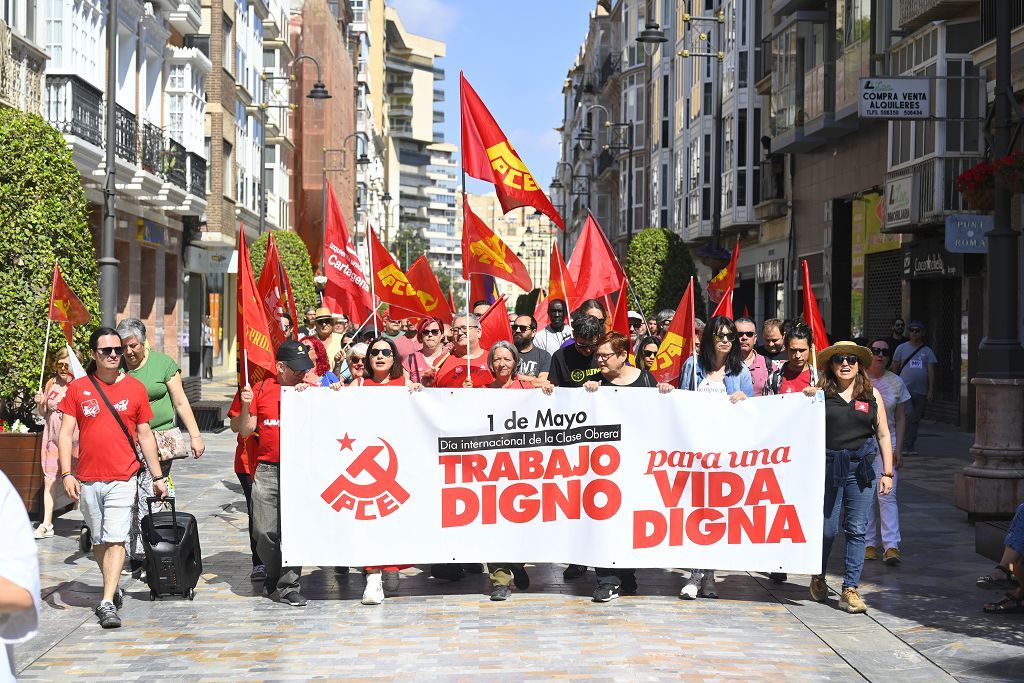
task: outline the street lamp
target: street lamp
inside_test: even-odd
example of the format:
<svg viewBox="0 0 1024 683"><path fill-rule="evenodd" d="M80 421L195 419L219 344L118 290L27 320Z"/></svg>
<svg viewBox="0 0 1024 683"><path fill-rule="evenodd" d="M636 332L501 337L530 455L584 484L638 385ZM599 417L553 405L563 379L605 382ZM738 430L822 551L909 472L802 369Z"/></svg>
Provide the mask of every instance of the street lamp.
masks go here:
<svg viewBox="0 0 1024 683"><path fill-rule="evenodd" d="M645 53L648 57L652 56L663 43L667 42L667 38L657 22L649 21L645 24L645 29L637 36L636 41L641 44Z"/></svg>
<svg viewBox="0 0 1024 683"><path fill-rule="evenodd" d="M357 131L350 134L343 139L340 148L329 149L323 147L322 182L322 221L321 242L322 246L321 255L321 269L325 268L327 197L327 175L329 171L342 171L347 170L346 157L346 143L354 137L358 140L363 139L365 146L369 146L368 137L363 131ZM338 153L342 154L340 167L328 167L328 153ZM356 166L364 166L369 164L370 160L365 151L356 158Z"/></svg>
<svg viewBox="0 0 1024 683"><path fill-rule="evenodd" d="M612 151L627 151L627 214L626 218L627 238L627 245L631 242L634 229L633 184L633 159L634 127L632 122L622 123L612 123L609 110L605 106L598 104L585 105L583 117L587 117L591 109L601 109L605 114L605 126L619 138L618 142L610 142L603 148ZM589 151L594 138L589 127L585 124L576 138L583 149Z"/></svg>
<svg viewBox="0 0 1024 683"><path fill-rule="evenodd" d="M260 74L263 84L262 100L258 107L261 114L259 185L260 190L259 231L260 235L265 231L266 213L266 190L264 181L266 160L266 138L267 112L268 108L281 109L292 109L294 105L289 103L273 105L269 103L269 82L283 80L294 81L294 75L282 76L275 76L265 71ZM311 60L315 66L317 74L315 82L306 97L315 101L323 101L332 97L322 81L321 66L317 59L309 55L300 54L286 67L285 71L292 72L299 63L304 60Z"/></svg>
<svg viewBox="0 0 1024 683"><path fill-rule="evenodd" d="M561 198L561 209L560 213L566 226L563 230L562 237L562 247L563 255L567 247L567 236L572 224L571 218L565 215L568 209L567 193L566 189L559 177L561 172L562 167L568 167L572 174L572 165L565 161L560 161L556 163L555 176L549 187L552 194L557 192Z"/></svg>

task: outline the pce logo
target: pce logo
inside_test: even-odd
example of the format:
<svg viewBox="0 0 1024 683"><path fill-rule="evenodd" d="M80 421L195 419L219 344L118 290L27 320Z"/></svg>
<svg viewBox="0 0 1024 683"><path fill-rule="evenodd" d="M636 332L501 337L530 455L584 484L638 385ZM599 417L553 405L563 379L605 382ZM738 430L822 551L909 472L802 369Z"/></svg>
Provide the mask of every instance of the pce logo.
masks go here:
<svg viewBox="0 0 1024 683"><path fill-rule="evenodd" d="M382 438L376 437L380 443L365 447L348 466L321 494L322 499L336 511L352 510L356 520L370 520L384 517L394 512L409 499L409 493L397 482L398 458L392 446ZM341 444L340 451L354 451L353 446L356 440L346 435L337 441ZM377 460L387 449L385 465Z"/></svg>

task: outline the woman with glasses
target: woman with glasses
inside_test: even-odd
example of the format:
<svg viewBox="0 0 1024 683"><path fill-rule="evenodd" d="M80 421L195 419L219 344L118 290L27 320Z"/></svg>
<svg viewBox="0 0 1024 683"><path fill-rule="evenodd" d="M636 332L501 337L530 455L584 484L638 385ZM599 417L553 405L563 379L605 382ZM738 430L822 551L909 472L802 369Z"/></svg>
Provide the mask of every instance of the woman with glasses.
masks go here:
<svg viewBox="0 0 1024 683"><path fill-rule="evenodd" d="M812 334L810 328L802 324L796 324L785 333L783 341L783 346L788 359L784 362L774 362L763 389L762 396L802 392L806 388L811 386L815 380L810 363L810 345L812 341Z"/></svg>
<svg viewBox="0 0 1024 683"><path fill-rule="evenodd" d="M305 336L298 341L309 349L310 358L315 365L307 372L304 381L309 385L326 387L340 382L338 376L330 370L326 349L321 341L315 337Z"/></svg>
<svg viewBox="0 0 1024 683"><path fill-rule="evenodd" d="M865 530L868 511L873 499L875 474L872 464L880 449L883 467L877 486L878 495L886 496L894 483L892 444L885 407L880 393L874 388L867 374L867 366L871 363L872 353L866 348L849 341L840 341L821 351L818 356L820 376L817 386L804 389L804 393L812 397L820 388L825 394L825 482L822 573L811 578L810 591L813 601L824 602L828 595L825 572L842 514L845 539L845 570L838 608L851 614L867 612L867 608L858 591L865 554Z"/></svg>
<svg viewBox="0 0 1024 683"><path fill-rule="evenodd" d="M347 364L348 374L347 383L351 384L366 376L366 368L367 370L366 358L368 347L366 342L359 342L351 346L348 351L347 360Z"/></svg>
<svg viewBox="0 0 1024 683"><path fill-rule="evenodd" d="M637 364L645 370L650 371L653 366L658 353L660 343L657 337L653 336L642 337L637 346Z"/></svg>
<svg viewBox="0 0 1024 683"><path fill-rule="evenodd" d="M58 408L66 393L68 386L74 379L71 370L70 358L67 345L56 350L54 361L55 374L46 384L43 391L35 395L36 412L44 419L41 458L44 477L43 494L43 517L34 534L36 539L40 539L53 537L54 531L52 523L55 499L58 470L58 452L57 439L63 415ZM78 456L78 430L76 425L72 442L72 471L76 471Z"/></svg>
<svg viewBox="0 0 1024 683"><path fill-rule="evenodd" d="M433 364L444 352L443 335L444 323L436 318L427 317L421 320L417 328L417 339L421 345L421 349L409 354L406 360L406 371L411 381L428 384L431 377Z"/></svg>
<svg viewBox="0 0 1024 683"><path fill-rule="evenodd" d="M885 564L893 566L901 563L899 515L897 503L896 488L902 461L902 445L905 426L905 413L911 399L911 395L904 382L899 376L887 369L893 352L887 339L877 339L869 344L873 359L866 372L873 386L881 396L887 418L893 449L892 487L889 495L876 495L878 511L874 501L870 504L867 518L865 560L878 560L878 547L873 544L879 536L879 518L881 522L882 558ZM884 471L881 454L875 456L873 465L876 477L880 478Z"/></svg>
<svg viewBox="0 0 1024 683"><path fill-rule="evenodd" d="M674 389L671 385L658 382L647 369L635 367L628 364L630 341L628 337L618 332L607 332L599 341L594 356L600 370L601 380L589 380L582 385L587 392L596 392L602 387L631 388L656 388L662 393L668 393ZM620 597L620 592L628 595L635 594L638 588L634 568L607 568L595 567L597 583L593 596L594 602L608 602Z"/></svg>
<svg viewBox="0 0 1024 683"><path fill-rule="evenodd" d="M679 381L679 388L705 394L727 397L731 403L736 403L754 395L751 373L743 362L735 325L732 320L724 316L714 316L707 323L702 333L699 351L685 362ZM691 600L698 597L717 598L714 569L692 568L687 582L680 591L680 598Z"/></svg>
<svg viewBox="0 0 1024 683"><path fill-rule="evenodd" d="M367 353L368 367L365 376L356 378L350 386L369 387L403 387L408 386L410 391L416 391L423 387L419 384L411 382L407 383L395 343L392 339L386 336L379 336L370 342ZM399 587L400 571L413 565L396 565L387 565L366 567L366 585L361 601L365 605L379 605L384 601L385 591L394 593Z"/></svg>

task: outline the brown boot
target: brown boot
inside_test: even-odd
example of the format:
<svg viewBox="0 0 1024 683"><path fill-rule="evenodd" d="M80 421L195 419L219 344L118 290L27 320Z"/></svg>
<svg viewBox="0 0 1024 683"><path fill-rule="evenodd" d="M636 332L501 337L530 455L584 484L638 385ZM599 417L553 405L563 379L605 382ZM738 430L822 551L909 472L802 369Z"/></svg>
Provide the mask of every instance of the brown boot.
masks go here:
<svg viewBox="0 0 1024 683"><path fill-rule="evenodd" d="M823 602L827 599L828 593L828 588L823 574L821 575L814 575L811 577L810 588L811 599L818 602Z"/></svg>

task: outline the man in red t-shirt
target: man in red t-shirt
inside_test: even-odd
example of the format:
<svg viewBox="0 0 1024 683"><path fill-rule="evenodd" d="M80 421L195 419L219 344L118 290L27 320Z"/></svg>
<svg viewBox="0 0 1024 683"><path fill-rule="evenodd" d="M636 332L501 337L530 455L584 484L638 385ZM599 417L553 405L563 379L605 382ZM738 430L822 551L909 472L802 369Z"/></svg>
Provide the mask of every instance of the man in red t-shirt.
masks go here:
<svg viewBox="0 0 1024 683"><path fill-rule="evenodd" d="M148 423L153 417L146 389L141 382L119 371L124 348L121 338L113 328L100 327L90 337L91 361L88 375L71 383L59 408L63 415L58 438L58 456L62 482L68 497L80 503L85 523L90 530L94 553L103 578L103 596L95 611L102 628L118 628L122 623L117 611L121 605L123 593L118 585L124 562L133 509L137 496L136 476L141 467L135 448L136 443L140 446L153 479L154 492L162 498L168 494L161 471L155 439ZM79 459L77 471L71 472L72 444L76 427L79 433ZM134 442L129 441L108 404L112 406Z"/></svg>
<svg viewBox="0 0 1024 683"><path fill-rule="evenodd" d="M434 378L430 386L442 388L454 388L485 387L495 380L487 365L487 350L480 347L481 332L479 318L476 314L456 316L453 325L453 347L450 352L441 355L434 365ZM466 374L471 371L471 380ZM471 370L467 370L467 364L471 365Z"/></svg>
<svg viewBox="0 0 1024 683"><path fill-rule="evenodd" d="M784 347L788 357L786 362L775 362L764 387L763 395L771 395L793 393L801 393L803 389L811 385L815 378L809 363L811 336L811 331L806 325L796 324L784 335Z"/></svg>
<svg viewBox="0 0 1024 683"><path fill-rule="evenodd" d="M257 551L265 566L265 575L263 593L273 600L294 606L305 606L307 601L298 591L302 567L282 567L280 517L280 420L281 386L304 386L303 377L313 366L307 347L299 342L288 340L281 344L276 353L277 377L269 377L256 383L253 387L246 386L239 393L240 404L238 414L231 417L231 429L244 438L258 432L258 441L255 454L256 466L252 484L252 515Z"/></svg>

